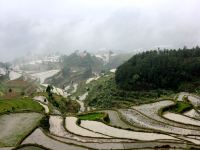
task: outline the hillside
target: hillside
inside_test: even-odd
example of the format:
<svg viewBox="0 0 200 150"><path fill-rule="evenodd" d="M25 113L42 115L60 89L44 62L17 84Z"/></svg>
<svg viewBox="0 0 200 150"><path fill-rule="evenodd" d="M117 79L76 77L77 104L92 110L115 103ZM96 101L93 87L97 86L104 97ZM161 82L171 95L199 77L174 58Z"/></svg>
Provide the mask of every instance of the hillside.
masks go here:
<svg viewBox="0 0 200 150"><path fill-rule="evenodd" d="M60 55L50 54L46 53L48 54L32 55L28 56L30 57L26 57L16 58L16 59L12 61L13 66L14 64L14 69L21 70L28 72L43 72L45 71L59 69L60 67Z"/></svg>
<svg viewBox="0 0 200 150"><path fill-rule="evenodd" d="M169 97L173 97L174 95L173 91L161 90L141 91L128 91L120 89L116 84L115 80L115 76L114 73L105 73L107 74L103 75L97 79L92 81L88 83L84 81L83 81L79 84L76 92L72 96L78 98L76 99L81 99L85 93L89 93L84 101L86 107L99 108L126 108L131 106L145 103L154 102L160 99L161 98Z"/></svg>
<svg viewBox="0 0 200 150"><path fill-rule="evenodd" d="M11 99L16 98L20 96L29 95L37 91L38 87L38 86L35 82L31 80L27 81L23 80L23 78L21 78L14 80L10 80L6 79L0 80L0 99Z"/></svg>
<svg viewBox="0 0 200 150"><path fill-rule="evenodd" d="M94 71L96 72L100 72L102 68L103 64L103 62L99 59L97 57L93 56L89 53L85 51L83 52L75 51L77 52L75 52L68 56L64 55L61 59L62 59L62 65L63 69L70 68L75 69L73 70L84 68L90 68Z"/></svg>
<svg viewBox="0 0 200 150"><path fill-rule="evenodd" d="M82 81L99 74L102 72L108 72L109 70L117 67L123 63L131 57L131 55L127 53L121 54L116 54L110 57L110 60L107 62L100 58L85 51L83 52L76 51L70 55L69 56L65 55L61 57L61 70L59 73L52 77L46 80L45 83L52 84L54 85L62 88L69 84L74 82L78 82Z"/></svg>
<svg viewBox="0 0 200 150"><path fill-rule="evenodd" d="M62 88L62 87L67 85L73 82L78 82L82 80L84 80L90 77L95 73L100 73L102 70L103 66L103 62L94 56L86 52L75 52L68 56L62 56L62 62L61 64L62 68L60 72L54 76L46 80L45 82Z"/></svg>
<svg viewBox="0 0 200 150"><path fill-rule="evenodd" d="M184 48L184 49L175 50L153 51L149 51L138 54L134 56L122 65L118 67L116 73L115 80L117 84L121 89L130 90L141 90L162 89L185 90L189 91L199 87L200 63L200 47L195 48L191 49Z"/></svg>

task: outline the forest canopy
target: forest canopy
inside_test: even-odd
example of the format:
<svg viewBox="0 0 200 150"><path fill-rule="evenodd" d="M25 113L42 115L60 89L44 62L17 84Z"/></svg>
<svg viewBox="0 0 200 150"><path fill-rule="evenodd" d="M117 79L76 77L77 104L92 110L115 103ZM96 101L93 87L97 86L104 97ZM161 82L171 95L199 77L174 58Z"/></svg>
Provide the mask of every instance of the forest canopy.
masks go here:
<svg viewBox="0 0 200 150"><path fill-rule="evenodd" d="M117 68L115 79L116 82L119 87L126 90L140 90L163 89L171 89L176 90L182 86L187 86L193 82L199 81L200 77L200 49L198 46L195 48L189 49L185 47L182 49L174 50L170 50L166 49L161 51L161 50L148 51L135 55L130 59L126 62Z"/></svg>

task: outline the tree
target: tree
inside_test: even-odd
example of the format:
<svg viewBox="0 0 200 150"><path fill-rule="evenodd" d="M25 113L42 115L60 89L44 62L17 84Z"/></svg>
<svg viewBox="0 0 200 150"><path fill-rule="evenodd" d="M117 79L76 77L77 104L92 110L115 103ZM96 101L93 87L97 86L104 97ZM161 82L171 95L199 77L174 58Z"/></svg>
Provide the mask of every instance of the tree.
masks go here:
<svg viewBox="0 0 200 150"><path fill-rule="evenodd" d="M12 89L10 87L9 92L10 93L12 93Z"/></svg>
<svg viewBox="0 0 200 150"><path fill-rule="evenodd" d="M46 92L49 93L50 93L53 88L51 85L48 85L46 89Z"/></svg>
<svg viewBox="0 0 200 150"><path fill-rule="evenodd" d="M25 94L24 90L23 92L22 90L21 95L24 96Z"/></svg>
<svg viewBox="0 0 200 150"><path fill-rule="evenodd" d="M121 89L130 90L140 90L163 89L170 89L177 90L182 83L185 83L186 86L189 83L194 82L199 79L200 73L200 49L198 46L195 48L189 49L185 47L183 49L175 50L169 50L165 49L164 51L149 51L140 53L135 55L125 63L118 67L115 76L115 80L117 84Z"/></svg>
<svg viewBox="0 0 200 150"><path fill-rule="evenodd" d="M132 78L133 83L135 83L139 80L140 76L138 74L134 74Z"/></svg>

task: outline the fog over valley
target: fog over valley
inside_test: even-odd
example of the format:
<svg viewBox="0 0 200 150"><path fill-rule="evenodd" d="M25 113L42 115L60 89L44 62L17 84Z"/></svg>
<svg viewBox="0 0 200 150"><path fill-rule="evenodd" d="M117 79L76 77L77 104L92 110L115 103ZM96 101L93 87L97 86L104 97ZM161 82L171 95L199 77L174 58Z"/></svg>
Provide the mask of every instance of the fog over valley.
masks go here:
<svg viewBox="0 0 200 150"><path fill-rule="evenodd" d="M191 47L198 45L200 42L200 12L199 8L200 2L197 0L161 0L153 0L149 1L141 0L94 0L28 0L30 1L24 0L0 0L0 61L8 61L21 56L27 56L31 53L40 53L59 52L68 54L76 50L86 50L90 52L95 52L101 50L125 51L126 52L154 49L158 47L173 48L181 48L185 45Z"/></svg>

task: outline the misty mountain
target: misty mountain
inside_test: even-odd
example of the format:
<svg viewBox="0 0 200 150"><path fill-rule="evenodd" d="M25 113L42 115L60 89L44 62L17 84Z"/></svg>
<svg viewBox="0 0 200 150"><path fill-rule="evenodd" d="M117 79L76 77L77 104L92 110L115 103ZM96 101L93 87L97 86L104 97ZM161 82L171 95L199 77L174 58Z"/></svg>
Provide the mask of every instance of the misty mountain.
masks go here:
<svg viewBox="0 0 200 150"><path fill-rule="evenodd" d="M45 82L51 84L61 87L62 87L73 82L77 82L81 80L84 80L92 76L92 75L100 73L104 67L104 65L103 61L87 52L86 51L82 52L77 51L68 56L65 55L61 57L61 70L59 73L52 77L46 80Z"/></svg>
<svg viewBox="0 0 200 150"><path fill-rule="evenodd" d="M106 52L99 54L94 55L88 52L84 51L83 52L79 51L75 51L75 52L67 56L68 55L61 56L60 61L61 70L59 73L45 81L47 83L56 85L60 87L62 87L72 82L78 82L82 80L85 80L93 76L95 76L103 72L108 72L109 70L117 67L123 63L130 58L133 54L128 53L120 54L109 55L108 56L109 52ZM106 57L106 59L103 58Z"/></svg>
<svg viewBox="0 0 200 150"><path fill-rule="evenodd" d="M15 59L12 63L15 69L19 70L28 71L37 72L41 72L54 69L59 69L60 67L60 55L50 54L43 54L39 55L32 55L25 57L20 57Z"/></svg>

